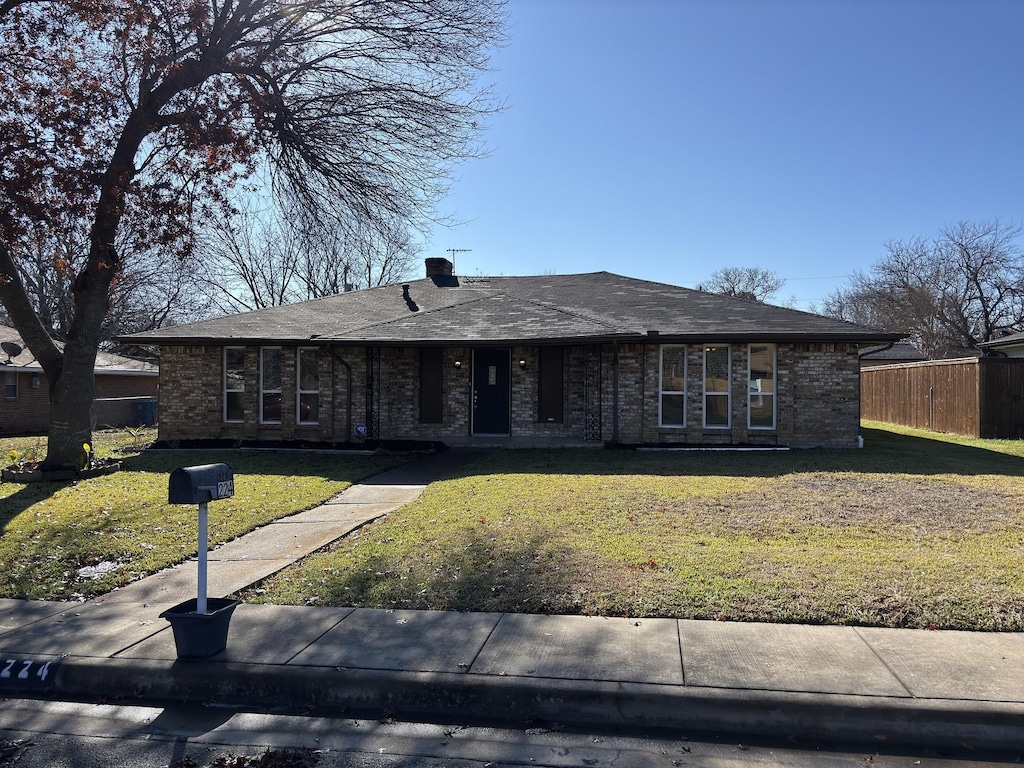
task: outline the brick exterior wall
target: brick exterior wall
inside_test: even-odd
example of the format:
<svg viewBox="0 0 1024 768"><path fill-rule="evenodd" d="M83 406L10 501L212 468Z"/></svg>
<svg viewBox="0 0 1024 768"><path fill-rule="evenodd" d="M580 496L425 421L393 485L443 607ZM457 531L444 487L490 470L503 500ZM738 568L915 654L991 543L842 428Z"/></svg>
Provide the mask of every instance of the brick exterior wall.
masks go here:
<svg viewBox="0 0 1024 768"><path fill-rule="evenodd" d="M46 434L49 427L49 397L48 382L44 373L37 371L18 371L18 393L16 398L0 397L0 434ZM97 374L94 383L94 399L141 397L156 399L158 392L158 380L156 376ZM93 422L99 426L122 426L134 422L135 408L117 409L118 416L123 411L125 418L110 418L106 406L97 402L94 406ZM39 388L31 388L33 377L38 377Z"/></svg>
<svg viewBox="0 0 1024 768"><path fill-rule="evenodd" d="M795 447L855 447L859 428L859 366L855 344L777 344L776 373L776 429L748 429L748 348L745 343L731 345L731 428L715 429L703 427L703 382L704 346L687 344L686 425L679 428L659 426L660 344L630 344L563 347L563 422L540 422L538 410L538 347L511 347L510 437L570 441L616 441L627 444L710 445L777 445ZM320 348L318 355L320 380L320 424L296 424L296 346L282 349L282 404L280 425L259 423L259 347L245 347L244 421L235 424L223 422L223 352L221 347L163 347L160 370L160 437L166 439L213 437L358 442L357 425L367 425L370 437L465 442L471 437L473 353L466 347L444 348L442 359L442 422L420 423L419 350L412 348Z"/></svg>

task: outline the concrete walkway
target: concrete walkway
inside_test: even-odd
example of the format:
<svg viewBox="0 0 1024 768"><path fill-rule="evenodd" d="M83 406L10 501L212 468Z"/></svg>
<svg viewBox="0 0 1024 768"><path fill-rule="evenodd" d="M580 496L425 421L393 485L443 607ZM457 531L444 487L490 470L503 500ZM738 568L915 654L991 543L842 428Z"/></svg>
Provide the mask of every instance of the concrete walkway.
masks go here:
<svg viewBox="0 0 1024 768"><path fill-rule="evenodd" d="M1024 635L593 617L241 605L232 617L227 650L202 662L177 660L171 631L159 612L195 594L195 563L189 563L84 604L0 600L0 691L10 695L147 704L195 703L276 712L340 711L353 715L464 723L555 725L570 728L668 728L678 733L863 742L872 744L967 748L1024 753ZM455 472L475 455L451 450L368 479L322 506L255 531L210 553L210 596L225 596L249 585L374 518L417 498L426 484Z"/></svg>

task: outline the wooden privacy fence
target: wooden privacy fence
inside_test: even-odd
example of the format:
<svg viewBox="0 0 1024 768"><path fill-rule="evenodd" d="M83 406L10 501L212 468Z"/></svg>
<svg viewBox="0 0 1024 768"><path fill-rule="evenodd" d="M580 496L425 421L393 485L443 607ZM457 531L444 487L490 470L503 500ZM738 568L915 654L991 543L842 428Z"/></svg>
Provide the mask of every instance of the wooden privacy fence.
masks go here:
<svg viewBox="0 0 1024 768"><path fill-rule="evenodd" d="M881 366L861 370L861 416L865 419L895 423L921 429L986 438L1024 438L1024 359L1004 358L967 358Z"/></svg>

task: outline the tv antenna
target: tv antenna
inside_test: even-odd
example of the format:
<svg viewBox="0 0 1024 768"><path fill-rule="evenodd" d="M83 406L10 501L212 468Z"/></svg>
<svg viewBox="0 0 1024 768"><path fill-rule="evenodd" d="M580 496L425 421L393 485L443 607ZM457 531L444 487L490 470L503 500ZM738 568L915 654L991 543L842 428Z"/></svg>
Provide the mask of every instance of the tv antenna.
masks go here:
<svg viewBox="0 0 1024 768"><path fill-rule="evenodd" d="M11 364L13 358L21 354L23 347L15 342L5 341L0 344L0 348L6 353L8 358L4 364L7 365Z"/></svg>
<svg viewBox="0 0 1024 768"><path fill-rule="evenodd" d="M455 261L457 253L464 253L471 252L472 249L462 249L450 248L445 251L451 254L451 260L453 268L453 274L455 274Z"/></svg>

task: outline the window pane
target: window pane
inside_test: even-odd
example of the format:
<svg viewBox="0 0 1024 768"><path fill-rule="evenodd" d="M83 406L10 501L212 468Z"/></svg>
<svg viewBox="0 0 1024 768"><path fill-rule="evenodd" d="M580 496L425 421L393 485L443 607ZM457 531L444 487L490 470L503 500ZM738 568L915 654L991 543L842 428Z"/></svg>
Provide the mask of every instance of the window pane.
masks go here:
<svg viewBox="0 0 1024 768"><path fill-rule="evenodd" d="M306 392L319 392L318 356L317 350L309 349L304 349L299 351L299 390Z"/></svg>
<svg viewBox="0 0 1024 768"><path fill-rule="evenodd" d="M750 426L761 428L774 428L774 395L752 395L750 399Z"/></svg>
<svg viewBox="0 0 1024 768"><path fill-rule="evenodd" d="M225 351L225 389L233 391L244 391L244 380L245 356L244 349L236 348L230 348Z"/></svg>
<svg viewBox="0 0 1024 768"><path fill-rule="evenodd" d="M262 353L262 385L264 390L281 390L281 349L264 349Z"/></svg>
<svg viewBox="0 0 1024 768"><path fill-rule="evenodd" d="M705 424L709 426L729 426L729 395L715 394L705 396Z"/></svg>
<svg viewBox="0 0 1024 768"><path fill-rule="evenodd" d="M661 425L684 426L684 395L670 394L663 394L661 401Z"/></svg>
<svg viewBox="0 0 1024 768"><path fill-rule="evenodd" d="M769 393L774 392L774 354L775 350L774 345L750 345L750 382L749 386L751 392Z"/></svg>
<svg viewBox="0 0 1024 768"><path fill-rule="evenodd" d="M682 392L685 388L685 347L662 347L662 382L661 387L662 391L675 392Z"/></svg>
<svg viewBox="0 0 1024 768"><path fill-rule="evenodd" d="M243 393L239 392L227 392L226 397L226 408L225 417L227 421L242 421L244 417L243 400Z"/></svg>
<svg viewBox="0 0 1024 768"><path fill-rule="evenodd" d="M281 393L265 393L262 397L262 421L270 423L281 422Z"/></svg>
<svg viewBox="0 0 1024 768"><path fill-rule="evenodd" d="M302 393L299 398L299 421L305 423L319 423L319 395L311 393Z"/></svg>
<svg viewBox="0 0 1024 768"><path fill-rule="evenodd" d="M727 393L729 389L729 346L708 346L705 351L705 392L720 392Z"/></svg>

